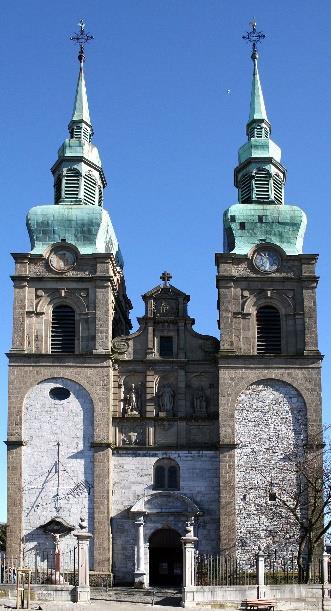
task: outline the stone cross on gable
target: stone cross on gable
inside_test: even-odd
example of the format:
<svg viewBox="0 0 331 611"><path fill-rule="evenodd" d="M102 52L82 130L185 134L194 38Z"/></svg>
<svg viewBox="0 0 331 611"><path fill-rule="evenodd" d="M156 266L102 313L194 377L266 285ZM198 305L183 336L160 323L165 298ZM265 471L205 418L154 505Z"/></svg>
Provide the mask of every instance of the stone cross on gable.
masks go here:
<svg viewBox="0 0 331 611"><path fill-rule="evenodd" d="M172 276L169 272L165 271L161 274L160 278L163 282L163 286L169 286L169 282L172 278Z"/></svg>

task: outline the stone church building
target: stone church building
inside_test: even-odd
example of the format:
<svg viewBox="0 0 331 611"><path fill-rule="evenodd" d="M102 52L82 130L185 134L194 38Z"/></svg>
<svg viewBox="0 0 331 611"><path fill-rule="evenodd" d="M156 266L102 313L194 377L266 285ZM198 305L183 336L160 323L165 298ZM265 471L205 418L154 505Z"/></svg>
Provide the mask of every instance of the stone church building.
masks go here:
<svg viewBox="0 0 331 611"><path fill-rule="evenodd" d="M16 557L33 550L40 554L54 547L52 533L59 533L63 555L75 545L74 531L84 519L93 538L90 548L92 568L98 571L113 572L116 583L181 584L182 574L181 539L188 521L193 522L199 552L235 556L249 563L258 548L283 550L297 544L297 526L277 510L277 493L285 484L291 492L299 485L286 457L299 454L321 426L320 354L317 343L315 254L302 254L306 214L297 206L285 204L286 171L281 162L281 149L273 142L258 71L258 55L254 46L252 86L246 142L241 146L234 178L239 200L224 212L224 251L216 254L216 279L218 311L209 314L218 318L220 338L195 333L189 294L171 284L171 275L164 271L158 284L144 293L138 331L130 333L130 301L126 293L122 256L110 217L104 206L105 175L93 137L84 73L84 54L81 46L79 74L68 137L60 147L52 171L54 182L54 203L31 208L26 219L32 250L15 254L13 343L9 354L8 497L8 553Z"/></svg>

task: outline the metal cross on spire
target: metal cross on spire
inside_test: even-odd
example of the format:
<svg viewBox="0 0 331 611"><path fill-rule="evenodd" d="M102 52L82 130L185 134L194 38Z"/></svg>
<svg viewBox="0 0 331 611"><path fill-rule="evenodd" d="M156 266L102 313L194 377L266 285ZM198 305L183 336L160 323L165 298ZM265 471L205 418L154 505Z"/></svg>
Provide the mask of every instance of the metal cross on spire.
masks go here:
<svg viewBox="0 0 331 611"><path fill-rule="evenodd" d="M78 24L80 28L80 30L77 34L77 32L72 36L70 36L70 40L74 41L75 43L79 44L80 47L78 56L78 60L79 60L81 64L85 61L84 46L86 44L95 38L90 34L85 31L85 23L82 18Z"/></svg>
<svg viewBox="0 0 331 611"><path fill-rule="evenodd" d="M161 274L160 278L163 282L163 286L165 287L169 286L169 282L172 278L172 276L169 272L165 271Z"/></svg>
<svg viewBox="0 0 331 611"><path fill-rule="evenodd" d="M256 29L257 24L254 18L253 19L249 24L252 28L251 31L248 31L241 37L245 40L252 45L252 56L251 56L253 60L257 59L258 55L257 50L257 44L261 42L266 37L264 33L260 31L259 33Z"/></svg>

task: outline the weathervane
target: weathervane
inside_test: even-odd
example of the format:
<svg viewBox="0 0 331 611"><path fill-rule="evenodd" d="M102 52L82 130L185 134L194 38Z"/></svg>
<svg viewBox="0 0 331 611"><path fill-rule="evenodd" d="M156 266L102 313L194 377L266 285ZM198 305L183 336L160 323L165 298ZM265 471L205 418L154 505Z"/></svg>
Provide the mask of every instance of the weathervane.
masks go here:
<svg viewBox="0 0 331 611"><path fill-rule="evenodd" d="M254 18L249 24L253 30L247 32L241 37L245 40L252 45L252 60L257 59L258 55L257 50L257 44L261 42L261 40L265 39L266 35L262 32L257 32L256 27L257 23L256 22Z"/></svg>
<svg viewBox="0 0 331 611"><path fill-rule="evenodd" d="M88 34L85 30L85 24L83 20L82 18L78 24L80 28L80 30L77 34L77 32L72 36L70 36L70 40L74 41L75 43L79 44L80 48L79 51L78 58L81 64L85 61L84 49L84 45L88 43L90 41L94 39L93 35Z"/></svg>

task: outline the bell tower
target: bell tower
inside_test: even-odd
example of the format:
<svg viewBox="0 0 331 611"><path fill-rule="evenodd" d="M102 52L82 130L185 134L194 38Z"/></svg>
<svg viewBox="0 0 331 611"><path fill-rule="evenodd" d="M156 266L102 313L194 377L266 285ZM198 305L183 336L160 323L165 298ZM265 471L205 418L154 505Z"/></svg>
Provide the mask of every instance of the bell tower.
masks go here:
<svg viewBox="0 0 331 611"><path fill-rule="evenodd" d="M129 312L131 305L126 293L121 252L109 214L103 207L106 182L98 150L92 142L93 132L88 103L84 73L84 46L92 37L85 30L85 24L80 21L80 31L71 38L79 44L79 72L72 117L69 124L69 136L60 147L57 160L51 169L54 179L54 204L33 207L27 214L27 226L31 243L31 252L15 253L13 342L9 357L8 481L8 553L15 557L34 546L41 550L50 549L52 539L46 527L50 521L64 530L63 550L73 548L72 532L82 518L93 535L95 563L92 550L91 566L109 572L111 564L110 518L111 514L111 414L110 405L113 383L111 352L113 338L130 330Z"/></svg>
<svg viewBox="0 0 331 611"><path fill-rule="evenodd" d="M216 254L219 323L221 334L219 358L220 437L221 441L220 486L221 549L223 553L237 552L239 557L245 558L259 545L264 549L281 546L283 541L295 535L296 525L288 535L286 521L277 520L270 504L270 489L282 486L282 462L289 452L302 452L303 446L321 432L320 354L317 343L316 298L317 277L315 271L317 255L302 253L306 214L297 206L285 204L286 171L281 162L281 150L271 139L271 124L267 115L259 74L257 45L264 36L252 23L252 30L244 36L252 45L253 75L249 118L246 129L247 141L239 150L239 162L233 174L239 201L224 212L224 252ZM289 478L289 486L297 485Z"/></svg>

